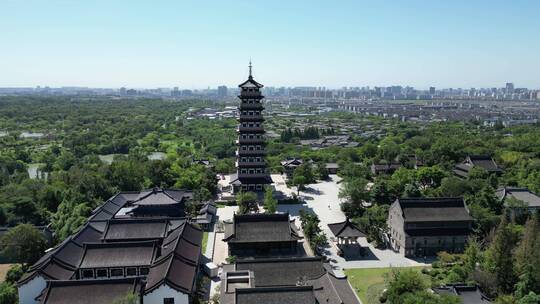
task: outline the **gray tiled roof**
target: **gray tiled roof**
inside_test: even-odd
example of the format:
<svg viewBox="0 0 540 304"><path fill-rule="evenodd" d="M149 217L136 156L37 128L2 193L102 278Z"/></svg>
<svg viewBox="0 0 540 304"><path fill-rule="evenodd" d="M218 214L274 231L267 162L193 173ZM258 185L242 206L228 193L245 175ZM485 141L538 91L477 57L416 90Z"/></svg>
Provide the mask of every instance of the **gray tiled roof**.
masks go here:
<svg viewBox="0 0 540 304"><path fill-rule="evenodd" d="M162 191L159 192L151 193L138 199L137 201L133 202L133 205L174 205L179 203L180 201L174 199L174 198Z"/></svg>
<svg viewBox="0 0 540 304"><path fill-rule="evenodd" d="M397 200L403 213L403 216L406 222L423 222L446 221L472 221L472 217L470 216L462 198L401 198Z"/></svg>
<svg viewBox="0 0 540 304"><path fill-rule="evenodd" d="M132 242L128 243L105 243L85 244L85 250L79 268L98 268L115 267L138 266L147 266L151 265L157 252L155 242Z"/></svg>
<svg viewBox="0 0 540 304"><path fill-rule="evenodd" d="M125 279L101 280L58 281L49 281L46 288L41 297L40 304L109 304L123 297L129 293L140 293L141 285L139 278L129 278Z"/></svg>
<svg viewBox="0 0 540 304"><path fill-rule="evenodd" d="M455 165L453 172L457 175L461 177L466 178L470 170L474 167L479 167L484 168L487 172L492 173L499 173L503 171L495 162L491 156L483 155L471 155L463 162Z"/></svg>
<svg viewBox="0 0 540 304"><path fill-rule="evenodd" d="M499 171L501 170L495 162L491 156L483 155L470 155L468 158L470 159L474 166L478 166L483 168L489 172L494 172Z"/></svg>
<svg viewBox="0 0 540 304"><path fill-rule="evenodd" d="M311 280L319 278L326 273L320 258L314 257L315 258L311 257L307 258L267 259L251 260L241 260L236 262L236 270L251 270L254 274L256 287L295 285L301 280Z"/></svg>
<svg viewBox="0 0 540 304"><path fill-rule="evenodd" d="M261 214L235 215L232 224L226 225L225 241L233 243L238 242L244 243L252 242L275 242L294 241L299 239L295 226L290 221L288 212L284 214Z"/></svg>
<svg viewBox="0 0 540 304"><path fill-rule="evenodd" d="M336 237L365 237L365 235L357 226L350 222L348 218L343 222L331 224L327 224L329 228Z"/></svg>
<svg viewBox="0 0 540 304"><path fill-rule="evenodd" d="M118 240L140 240L157 239L165 237L169 224L167 219L159 219L155 220L112 220L108 221L107 228L102 238L107 241Z"/></svg>
<svg viewBox="0 0 540 304"><path fill-rule="evenodd" d="M172 231L168 237L164 239L162 247L162 255L151 267L147 280L147 284L145 288L145 293L149 293L166 282L172 288L187 293L192 293L197 272L200 256L203 232L189 223L185 223Z"/></svg>
<svg viewBox="0 0 540 304"><path fill-rule="evenodd" d="M255 303L274 304L316 304L318 303L314 296L313 287L309 286L297 286L293 287L281 287L259 288L254 288L236 289L236 297L235 304L251 304Z"/></svg>
<svg viewBox="0 0 540 304"><path fill-rule="evenodd" d="M496 191L496 193L500 200L504 200L510 197L514 198L525 203L530 207L540 208L540 196L532 192L525 188L505 187L506 188L501 188Z"/></svg>
<svg viewBox="0 0 540 304"><path fill-rule="evenodd" d="M458 296L463 304L475 304L492 303L485 295L484 296L477 286L450 285L451 286L443 286L438 288L434 288L435 293L440 294L445 294Z"/></svg>
<svg viewBox="0 0 540 304"><path fill-rule="evenodd" d="M88 280L77 280L75 274L79 269L92 268L108 268L138 266L151 267L147 279L147 292L164 284L185 293L192 293L198 270L203 232L185 219L176 217L158 218L114 219L115 212L136 201L149 200L149 205L155 204L161 209L163 197L182 203L184 199L191 197L191 193L181 190L169 190L153 189L145 192L125 192L115 195L94 211L88 222L76 233L48 252L26 272L18 284L22 286L38 275L47 280L73 280L64 292L84 295L90 293L85 285ZM101 301L101 286L113 281L109 279L94 280L96 295L89 295L87 299L73 299L67 296L65 302L58 302L50 297L47 303L111 303L110 298ZM161 197L151 202L156 196ZM209 213L212 206L208 206Z"/></svg>

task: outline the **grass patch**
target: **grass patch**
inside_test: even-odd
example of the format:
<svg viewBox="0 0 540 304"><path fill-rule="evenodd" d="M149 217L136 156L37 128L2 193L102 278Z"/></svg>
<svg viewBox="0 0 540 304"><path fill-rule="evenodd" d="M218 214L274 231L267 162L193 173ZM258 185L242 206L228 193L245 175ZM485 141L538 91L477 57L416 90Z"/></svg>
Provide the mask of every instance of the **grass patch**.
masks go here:
<svg viewBox="0 0 540 304"><path fill-rule="evenodd" d="M378 299L376 299L376 296L370 294L371 301L368 301L367 293L369 288L373 286L378 285L376 289L384 290L384 275L390 272L393 268L361 268L359 269L345 269L345 272L350 283L364 304L378 303ZM418 267L410 267L420 271L425 267L420 266Z"/></svg>
<svg viewBox="0 0 540 304"><path fill-rule="evenodd" d="M207 246L209 234L207 231L205 231L203 232L202 249L202 254L205 254Z"/></svg>
<svg viewBox="0 0 540 304"><path fill-rule="evenodd" d="M0 283L4 282L5 278L6 275L8 271L12 264L0 264Z"/></svg>

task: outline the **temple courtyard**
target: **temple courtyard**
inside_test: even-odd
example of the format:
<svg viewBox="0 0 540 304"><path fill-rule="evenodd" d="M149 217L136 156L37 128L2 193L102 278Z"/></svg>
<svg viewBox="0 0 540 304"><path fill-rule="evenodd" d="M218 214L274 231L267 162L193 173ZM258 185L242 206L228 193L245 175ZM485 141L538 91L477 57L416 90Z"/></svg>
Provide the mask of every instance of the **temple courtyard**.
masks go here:
<svg viewBox="0 0 540 304"><path fill-rule="evenodd" d="M368 243L365 237L358 238L358 243L363 248L364 256L345 255L346 258L339 256L334 236L328 228L328 224L345 221L346 217L340 208L339 192L341 179L338 175L330 175L330 179L307 185L305 191L300 191L300 198L305 202L301 204L278 204L278 212L288 212L296 221L296 225L300 228L299 211L304 210L316 213L321 221L320 226L327 235L329 243L323 252L335 269L372 268L400 267L423 266L428 265L433 261L420 259L416 260L405 257L389 249L379 249ZM207 256L213 260L216 265L222 264L227 256L227 244L222 241L223 233L217 232L210 235L209 242L214 242L213 237L215 236L215 245L207 245ZM271 176L274 183L275 191L280 195L292 196L297 191L295 187L288 188L283 175L273 174ZM234 214L238 210L238 206L226 206L217 209L218 221L231 220ZM348 250L352 252L360 248L353 245ZM209 251L211 247L215 249Z"/></svg>

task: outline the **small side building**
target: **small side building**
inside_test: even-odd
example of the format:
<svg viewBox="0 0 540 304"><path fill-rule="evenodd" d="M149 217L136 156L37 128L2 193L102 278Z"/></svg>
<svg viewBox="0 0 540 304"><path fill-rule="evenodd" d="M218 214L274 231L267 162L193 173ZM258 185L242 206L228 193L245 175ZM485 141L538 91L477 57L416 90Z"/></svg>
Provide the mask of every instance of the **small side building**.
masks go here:
<svg viewBox="0 0 540 304"><path fill-rule="evenodd" d="M288 179L292 178L293 175L296 168L303 164L303 160L299 158L292 158L281 161L281 164L283 171Z"/></svg>
<svg viewBox="0 0 540 304"><path fill-rule="evenodd" d="M390 207L387 223L389 228L389 246L394 250L408 257L416 257L431 256L440 251L455 253L463 251L472 228L473 220L462 198L399 198Z"/></svg>
<svg viewBox="0 0 540 304"><path fill-rule="evenodd" d="M537 194L532 192L526 188L508 187L502 187L504 188L499 188L496 192L497 197L503 202L505 206L509 208L514 212L522 212L525 210L517 210L523 208L519 207L513 206L511 204L511 200L515 200L524 203L523 209L524 207L529 213L539 212L540 208L540 198Z"/></svg>
<svg viewBox="0 0 540 304"><path fill-rule="evenodd" d="M364 237L366 236L357 226L350 222L349 218L345 218L347 219L343 222L328 224L329 228L337 240L338 245L343 244L357 243L357 239L360 237Z"/></svg>
<svg viewBox="0 0 540 304"><path fill-rule="evenodd" d="M299 252L298 247L300 246L299 241L301 238L298 233L298 229L290 218L287 212L282 214L256 214L234 215L233 221L225 224L225 236L223 240L228 243L229 251L229 255L233 256L280 256L295 255Z"/></svg>
<svg viewBox="0 0 540 304"><path fill-rule="evenodd" d="M326 163L325 166L326 171L327 169L328 174L337 174L337 173L339 169L339 164L337 163Z"/></svg>
<svg viewBox="0 0 540 304"><path fill-rule="evenodd" d="M471 170L475 167L479 167L484 169L490 174L494 174L499 175L504 172L496 163L491 156L487 155L469 155L463 162L456 165L455 166L453 171L456 176L463 178L467 178Z"/></svg>
<svg viewBox="0 0 540 304"><path fill-rule="evenodd" d="M396 162L391 162L393 163L385 164L379 164L373 163L371 166L371 173L374 175L378 175L385 174L390 175L394 173L397 170L403 166L400 163Z"/></svg>
<svg viewBox="0 0 540 304"><path fill-rule="evenodd" d="M453 295L459 297L461 301L461 303L466 304L484 304L493 303L490 299L481 292L478 286L456 285L446 285L448 286L443 286L433 289L434 292L441 295Z"/></svg>

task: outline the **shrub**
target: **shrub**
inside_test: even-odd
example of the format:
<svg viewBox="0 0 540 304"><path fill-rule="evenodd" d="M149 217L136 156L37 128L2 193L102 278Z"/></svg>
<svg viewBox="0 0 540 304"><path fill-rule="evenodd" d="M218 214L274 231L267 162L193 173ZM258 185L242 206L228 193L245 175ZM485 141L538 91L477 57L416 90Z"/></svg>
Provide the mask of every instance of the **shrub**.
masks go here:
<svg viewBox="0 0 540 304"><path fill-rule="evenodd" d="M21 264L15 264L11 266L6 275L5 281L9 283L13 283L14 284L21 278L24 273L24 272L23 268Z"/></svg>
<svg viewBox="0 0 540 304"><path fill-rule="evenodd" d="M17 290L13 284L6 282L0 284L0 303L5 304L17 304L18 302L18 297Z"/></svg>

